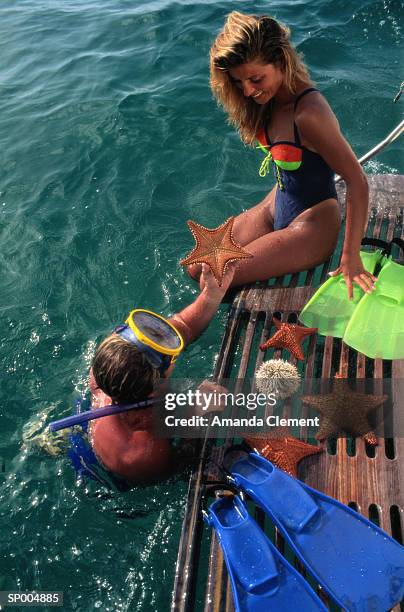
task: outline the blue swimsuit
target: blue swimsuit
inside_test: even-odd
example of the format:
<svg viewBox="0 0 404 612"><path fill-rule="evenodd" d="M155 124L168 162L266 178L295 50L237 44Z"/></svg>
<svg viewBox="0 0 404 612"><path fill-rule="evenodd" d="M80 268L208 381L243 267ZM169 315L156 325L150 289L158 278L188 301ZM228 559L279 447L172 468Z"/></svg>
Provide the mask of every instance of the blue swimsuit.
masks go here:
<svg viewBox="0 0 404 612"><path fill-rule="evenodd" d="M322 201L332 198L337 200L334 178L335 173L319 154L313 152L301 144L298 129L294 121L294 142L286 141L279 141L271 143L266 126L259 136L259 141L261 145L268 154L268 158L274 161L274 168L278 186L276 191L275 208L274 230L286 228L300 213ZM294 103L294 113L300 99L305 95L318 90L314 88L308 88L299 94ZM266 143L262 143L262 136L265 136Z"/></svg>

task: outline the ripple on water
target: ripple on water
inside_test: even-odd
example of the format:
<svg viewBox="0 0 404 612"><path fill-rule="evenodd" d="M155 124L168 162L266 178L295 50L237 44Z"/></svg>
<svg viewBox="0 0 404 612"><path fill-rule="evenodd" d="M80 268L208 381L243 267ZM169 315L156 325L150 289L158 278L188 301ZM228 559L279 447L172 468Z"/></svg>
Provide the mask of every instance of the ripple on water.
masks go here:
<svg viewBox="0 0 404 612"><path fill-rule="evenodd" d="M64 590L68 610L165 610L172 582L187 483L180 479L122 494L99 489L94 483L78 487L66 457L59 453L66 439L48 439L44 432L46 422L71 412L74 394L84 395L88 388L87 373L97 342L135 305L151 307L167 315L185 306L198 291L178 262L194 245L185 223L190 217L211 228L262 199L272 184L258 178L259 154L244 147L213 100L208 87L208 50L232 4L227 2L157 0L152 2L25 0L3 9L0 30L2 112L0 116L0 272L3 286L0 297L1 403L2 435L0 439L1 588ZM399 122L401 106L391 103L401 81L398 47L402 34L398 2L394 0L361 0L355 3L300 0L276 3L276 15L291 26L292 33L320 88L327 96L356 152L365 153ZM227 313L224 307L199 342L191 345L177 368L178 376L209 376L213 370ZM402 143L398 141L365 167L369 173L403 173ZM238 8L251 9L245 1Z"/></svg>

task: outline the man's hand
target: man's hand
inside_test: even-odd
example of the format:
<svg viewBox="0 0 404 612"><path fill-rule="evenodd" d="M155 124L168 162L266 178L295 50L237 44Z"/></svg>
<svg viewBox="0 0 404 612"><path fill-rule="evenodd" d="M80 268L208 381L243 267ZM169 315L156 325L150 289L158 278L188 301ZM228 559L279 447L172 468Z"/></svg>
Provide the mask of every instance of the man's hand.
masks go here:
<svg viewBox="0 0 404 612"><path fill-rule="evenodd" d="M203 285L201 292L194 301L194 302L178 313L174 315L170 321L176 327L183 337L185 344L192 342L204 331L214 316L219 307L224 295L232 282L236 266L236 262L231 262L228 266L222 281L222 286L219 285L209 267L205 264L202 265L201 281Z"/></svg>
<svg viewBox="0 0 404 612"><path fill-rule="evenodd" d="M207 264L202 264L202 268L200 284L201 290L207 294L211 300L220 302L226 292L229 288L234 276L235 271L237 267L237 262L230 262L222 279L222 284L219 285L210 268Z"/></svg>
<svg viewBox="0 0 404 612"><path fill-rule="evenodd" d="M224 398L218 398L219 394L227 394L229 393L227 388L216 383L212 381L206 379L199 385L198 390L203 394L210 398L212 398L210 404L206 398L206 403L201 406L197 406L195 409L196 414L201 415L206 414L210 412L220 411L222 412L226 407L226 403ZM209 405L204 411L204 405Z"/></svg>

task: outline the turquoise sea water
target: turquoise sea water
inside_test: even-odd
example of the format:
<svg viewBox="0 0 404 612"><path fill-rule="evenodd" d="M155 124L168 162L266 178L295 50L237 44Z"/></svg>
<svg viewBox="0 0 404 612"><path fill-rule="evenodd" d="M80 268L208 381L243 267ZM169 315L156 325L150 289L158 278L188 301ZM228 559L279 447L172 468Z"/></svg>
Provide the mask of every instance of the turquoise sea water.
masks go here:
<svg viewBox="0 0 404 612"><path fill-rule="evenodd" d="M190 218L212 227L261 199L270 186L257 176L260 155L243 147L212 99L208 85L208 50L230 9L274 15L291 26L295 43L304 54L313 77L333 107L357 155L363 155L400 121L402 105L391 102L401 81L403 4L397 0L310 0L266 2L231 1L153 1L21 0L0 5L0 279L1 415L0 450L0 590L63 590L66 610L168 610L186 490L186 478L124 494L108 493L94 486L76 487L71 467L63 456L52 458L28 440L39 424L70 413L73 398L86 387L87 370L97 341L136 304L169 314L188 303L197 292L177 262L194 245L185 221ZM188 350L179 367L179 375L209 376L214 366L225 318L224 307L205 335ZM366 167L369 173L404 173L403 146L398 140Z"/></svg>

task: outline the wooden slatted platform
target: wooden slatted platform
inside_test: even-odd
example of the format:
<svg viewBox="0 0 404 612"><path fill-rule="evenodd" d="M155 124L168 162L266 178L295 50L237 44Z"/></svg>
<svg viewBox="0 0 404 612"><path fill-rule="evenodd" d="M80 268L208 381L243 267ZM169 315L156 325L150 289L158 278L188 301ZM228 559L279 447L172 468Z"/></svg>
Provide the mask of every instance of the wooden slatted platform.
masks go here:
<svg viewBox="0 0 404 612"><path fill-rule="evenodd" d="M349 450L347 439L338 439L336 453L327 452L304 459L299 466L299 478L316 488L354 507L366 516L378 521L381 527L397 538L402 538L404 503L404 439L382 439L374 453L370 452L363 440L351 441ZM237 371L237 379L251 378L263 360L265 354L256 347L270 336L273 312L279 314L283 320L296 320L301 309L330 270L336 267L341 253L336 253L331 259L315 270L279 279L272 283L261 283L244 288L237 293L231 306L214 375L219 382ZM221 460L225 446L216 447L212 441L205 441L202 446L200 466L191 477L178 556L172 606L172 612L189 612L203 609L195 606L195 594L199 569L201 571L199 555L202 529L201 514L201 502L204 489L210 481L221 478L216 466ZM304 376L307 383L315 377L330 378L338 371L345 376L355 368L357 378L373 377L376 382L384 377L404 378L404 360L389 362L371 360L347 347L339 340L312 336L310 340L305 363ZM369 176L370 194L369 219L367 235L389 240L396 236L403 237L404 176L392 175ZM204 612L233 611L231 592L221 551L213 533L211 544L205 591ZM339 189L340 201L345 201L343 184ZM283 358L291 359L288 353Z"/></svg>

